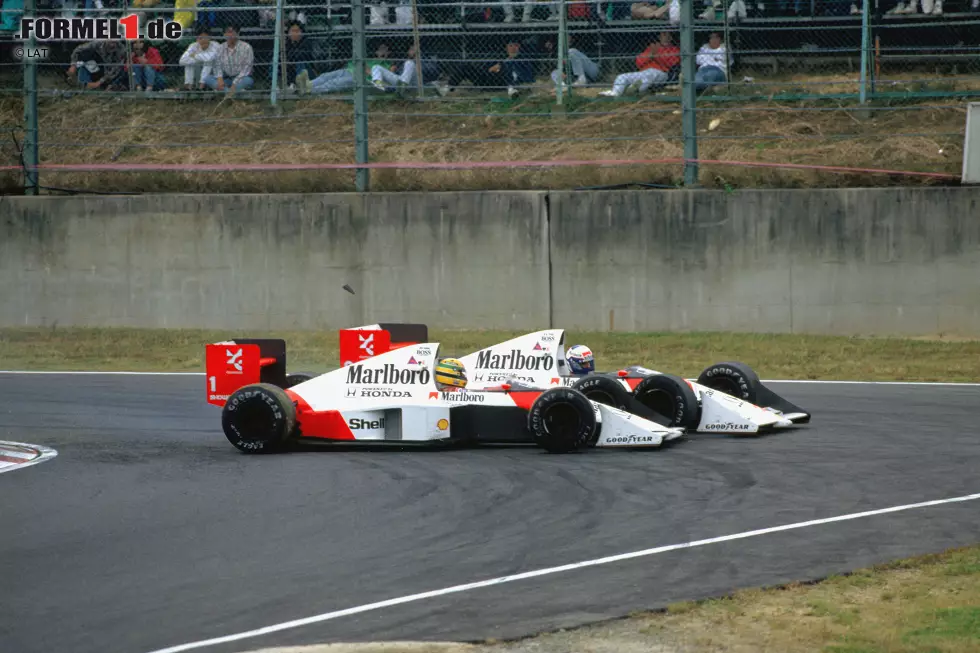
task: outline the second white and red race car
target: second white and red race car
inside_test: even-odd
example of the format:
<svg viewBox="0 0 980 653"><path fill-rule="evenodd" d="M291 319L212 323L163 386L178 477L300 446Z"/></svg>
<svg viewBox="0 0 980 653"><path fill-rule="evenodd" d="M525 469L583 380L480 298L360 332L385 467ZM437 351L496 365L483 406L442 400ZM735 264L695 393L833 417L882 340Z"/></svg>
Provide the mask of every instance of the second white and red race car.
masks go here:
<svg viewBox="0 0 980 653"><path fill-rule="evenodd" d="M467 355L460 358L469 373L469 387L476 389L506 382L518 382L540 388L561 386L577 389L594 401L613 406L663 425L698 432L752 434L808 423L812 417L809 413L776 393L762 383L755 371L743 363L732 361L710 365L693 381L637 365L606 373L595 372L584 376L572 376L565 358L564 329L549 329L526 334Z"/></svg>

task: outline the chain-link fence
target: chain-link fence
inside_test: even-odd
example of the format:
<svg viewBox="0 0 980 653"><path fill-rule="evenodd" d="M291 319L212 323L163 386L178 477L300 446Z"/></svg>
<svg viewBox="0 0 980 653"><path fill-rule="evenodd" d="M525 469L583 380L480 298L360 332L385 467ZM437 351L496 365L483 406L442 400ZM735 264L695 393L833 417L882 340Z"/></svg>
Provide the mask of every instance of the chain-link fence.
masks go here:
<svg viewBox="0 0 980 653"><path fill-rule="evenodd" d="M545 1L321 0L176 0L72 0L76 5L38 5L37 14L141 15L179 21L185 30L179 41L120 42L112 52L78 43L56 43L38 65L40 163L186 166L186 172L157 171L43 172L53 186L92 190L339 190L355 188L354 163L394 166L358 176L358 188L380 190L581 187L635 183L667 187L683 183L684 157L746 165L702 164L700 183L717 184L802 183L802 173L735 172L768 163L956 171L962 139L963 98L980 94L980 6L970 1L910 5L880 0L868 6L835 0L690 0L641 2ZM7 55L3 69L6 128L23 141L24 62ZM682 12L691 11L691 51L683 50ZM21 161L17 144L1 146L8 165ZM284 171L286 165L323 166L320 170ZM4 11L5 26L16 25L17 13ZM682 62L690 55L689 79L685 82Z"/></svg>

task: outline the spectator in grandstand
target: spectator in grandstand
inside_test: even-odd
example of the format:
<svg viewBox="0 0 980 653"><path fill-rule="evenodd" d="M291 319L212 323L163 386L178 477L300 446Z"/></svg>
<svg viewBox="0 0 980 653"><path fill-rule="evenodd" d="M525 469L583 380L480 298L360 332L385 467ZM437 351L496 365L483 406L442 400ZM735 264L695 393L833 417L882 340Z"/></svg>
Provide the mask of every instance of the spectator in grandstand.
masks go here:
<svg viewBox="0 0 980 653"><path fill-rule="evenodd" d="M499 0L503 3L504 22L510 23L515 21L515 16L514 5L519 4L523 5L523 9L521 18L521 22L531 22L536 8L547 8L548 12L547 17L540 16L547 20L557 20L558 16L558 2L555 0L525 0L519 3L508 0Z"/></svg>
<svg viewBox="0 0 980 653"><path fill-rule="evenodd" d="M665 14L668 15L669 21L674 24L678 24L680 19L680 5L679 0L660 0L660 3L640 2L631 5L631 17L636 20L647 20L663 18ZM737 2L741 0L734 0Z"/></svg>
<svg viewBox="0 0 980 653"><path fill-rule="evenodd" d="M181 56L179 62L184 68L184 90L192 90L196 83L202 91L205 87L205 79L209 78L220 46L216 43L211 43L209 28L202 24L196 28L196 39Z"/></svg>
<svg viewBox="0 0 980 653"><path fill-rule="evenodd" d="M119 89L128 89L128 84L125 79L126 51L122 42L110 40L100 40L84 43L76 47L71 54L70 65L66 72L69 81L77 76L77 83L88 89L112 88Z"/></svg>
<svg viewBox="0 0 980 653"><path fill-rule="evenodd" d="M444 90L455 90L461 81L467 79L475 86L485 88L507 88L508 95L512 97L519 94L517 86L534 83L534 63L522 52L521 43L516 39L511 39L506 46L507 57L504 61L488 66L483 62L471 62L458 65L450 72L448 84Z"/></svg>
<svg viewBox="0 0 980 653"><path fill-rule="evenodd" d="M567 61L576 80L571 85L576 87L585 86L598 80L600 72L599 66L581 51L573 47L569 47L567 54ZM560 79L564 80L567 75L563 72L556 69L551 72L551 80L557 86ZM570 34L569 39L574 39Z"/></svg>
<svg viewBox="0 0 980 653"><path fill-rule="evenodd" d="M371 66L371 76L374 86L384 91L391 87L396 87L406 86L418 88L418 76L415 58L416 50L413 43L409 48L406 54L406 59L400 64L387 68L380 65ZM440 75L440 68L436 61L420 57L423 84L435 83Z"/></svg>
<svg viewBox="0 0 980 653"><path fill-rule="evenodd" d="M133 42L131 60L128 69L132 69L135 90L140 91L145 89L148 93L154 90L160 91L166 88L165 78L162 74L165 68L163 60L158 49L149 45L141 38Z"/></svg>
<svg viewBox="0 0 980 653"><path fill-rule="evenodd" d="M695 77L695 89L699 92L715 85L721 84L726 82L732 58L722 41L722 35L718 32L712 32L709 37L709 41L701 47L696 57L696 63L698 67Z"/></svg>
<svg viewBox="0 0 980 653"><path fill-rule="evenodd" d="M287 63L286 74L286 82L290 88L304 88L311 76L313 55L311 44L305 37L302 24L298 21L291 23L288 29L288 37L285 42L285 54Z"/></svg>
<svg viewBox="0 0 980 653"><path fill-rule="evenodd" d="M343 68L321 74L311 81L307 80L301 88L298 78L297 87L302 93L321 93L342 92L351 90L355 87L354 72L354 62L351 61ZM365 61L365 69L367 80L371 82L371 72L375 66L380 66L391 71L393 64L387 59L390 55L390 50L387 44L383 43L378 46L375 59L369 59Z"/></svg>
<svg viewBox="0 0 980 653"><path fill-rule="evenodd" d="M237 27L229 24L224 30L225 42L219 46L212 68L213 74L205 77L203 82L211 89L233 94L237 90L247 90L255 84L252 75L254 60L253 48L248 43L239 40ZM226 84L226 77L231 79Z"/></svg>
<svg viewBox="0 0 980 653"><path fill-rule="evenodd" d="M921 13L925 15L942 15L943 11L943 0L921 0ZM888 14L915 14L919 5L919 0L911 0L908 2L899 1L894 8L886 12ZM973 11L977 11L977 5L976 0L973 0ZM852 13L860 13L860 10L856 11L852 10Z"/></svg>
<svg viewBox="0 0 980 653"><path fill-rule="evenodd" d="M663 85L676 78L679 72L680 62L680 51L678 47L673 45L671 33L667 31L661 31L657 42L651 44L641 53L636 58L637 72L620 74L615 78L613 88L602 92L601 95L613 97L622 96L628 89L638 85L638 93L645 93L652 85Z"/></svg>
<svg viewBox="0 0 980 653"><path fill-rule="evenodd" d="M174 6L175 12L173 16L173 20L181 25L185 29L192 26L194 20L195 12L189 11L185 9L194 9L197 5L197 0L175 0ZM183 8L185 11L175 11Z"/></svg>

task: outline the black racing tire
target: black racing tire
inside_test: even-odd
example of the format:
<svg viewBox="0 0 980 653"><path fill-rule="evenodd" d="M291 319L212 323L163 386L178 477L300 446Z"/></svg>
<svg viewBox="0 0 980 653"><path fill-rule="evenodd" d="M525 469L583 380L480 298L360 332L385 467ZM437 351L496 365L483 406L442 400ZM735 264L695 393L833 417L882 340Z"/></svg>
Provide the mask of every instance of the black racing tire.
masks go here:
<svg viewBox="0 0 980 653"><path fill-rule="evenodd" d="M312 379L315 375L308 373L292 373L286 375L283 387L285 389L292 388L294 386Z"/></svg>
<svg viewBox="0 0 980 653"><path fill-rule="evenodd" d="M550 453L567 453L588 447L597 427L596 409L586 396L573 388L560 387L550 389L542 393L531 406L527 419L528 429L535 443Z"/></svg>
<svg viewBox="0 0 980 653"><path fill-rule="evenodd" d="M592 401L625 411L631 400L631 394L620 381L608 376L594 375L589 375L575 382L571 387L579 391Z"/></svg>
<svg viewBox="0 0 980 653"><path fill-rule="evenodd" d="M699 426L701 415L701 408L695 392L689 383L682 378L667 374L656 374L645 378L636 387L633 392L634 399L650 410L669 420L667 426L695 429Z"/></svg>
<svg viewBox="0 0 980 653"><path fill-rule="evenodd" d="M731 361L714 364L703 370L697 379L697 383L753 404L757 403L761 382L755 371L743 363Z"/></svg>
<svg viewBox="0 0 980 653"><path fill-rule="evenodd" d="M283 450L288 439L294 432L296 425L296 407L283 389L271 384L260 383L243 386L230 395L222 411L222 426L227 439L238 449L246 453L273 453Z"/></svg>

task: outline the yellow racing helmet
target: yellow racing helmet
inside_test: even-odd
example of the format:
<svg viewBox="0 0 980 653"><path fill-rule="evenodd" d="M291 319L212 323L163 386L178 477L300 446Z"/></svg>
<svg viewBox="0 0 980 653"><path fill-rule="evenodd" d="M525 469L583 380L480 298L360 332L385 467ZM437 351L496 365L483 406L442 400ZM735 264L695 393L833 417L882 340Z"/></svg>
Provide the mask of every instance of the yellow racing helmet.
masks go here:
<svg viewBox="0 0 980 653"><path fill-rule="evenodd" d="M467 384L467 379L465 367L460 360L453 358L444 358L439 360L435 367L435 383L440 389L444 389L452 387L461 388L465 388Z"/></svg>

